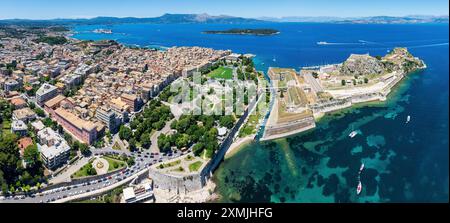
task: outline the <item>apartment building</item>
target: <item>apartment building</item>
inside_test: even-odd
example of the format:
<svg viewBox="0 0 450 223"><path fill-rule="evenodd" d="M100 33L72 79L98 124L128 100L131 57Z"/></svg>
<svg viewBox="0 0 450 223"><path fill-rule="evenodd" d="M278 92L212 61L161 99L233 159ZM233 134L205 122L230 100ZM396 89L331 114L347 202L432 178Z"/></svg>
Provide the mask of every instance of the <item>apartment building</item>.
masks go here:
<svg viewBox="0 0 450 223"><path fill-rule="evenodd" d="M37 144L38 150L41 154L41 158L45 166L50 169L53 169L61 165L66 163L69 157L70 152L70 148L67 142L56 132L50 128L46 128L38 132L37 136L38 136L39 143Z"/></svg>

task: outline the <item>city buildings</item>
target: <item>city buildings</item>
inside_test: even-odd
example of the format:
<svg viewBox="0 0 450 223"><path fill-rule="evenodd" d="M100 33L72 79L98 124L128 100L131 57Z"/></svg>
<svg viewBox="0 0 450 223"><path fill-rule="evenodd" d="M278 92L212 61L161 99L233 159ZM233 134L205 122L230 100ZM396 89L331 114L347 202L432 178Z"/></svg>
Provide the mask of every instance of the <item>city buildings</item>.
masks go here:
<svg viewBox="0 0 450 223"><path fill-rule="evenodd" d="M115 134L118 130L119 125L121 124L121 120L116 117L116 113L110 108L108 108L103 106L99 108L98 108L96 112L96 118L105 124L111 133Z"/></svg>
<svg viewBox="0 0 450 223"><path fill-rule="evenodd" d="M13 120L18 120L22 121L26 123L35 119L36 119L36 115L34 111L27 107L24 108L16 110L13 111Z"/></svg>
<svg viewBox="0 0 450 223"><path fill-rule="evenodd" d="M21 97L15 97L17 98L12 98L10 101L10 102L14 107L14 109L21 109L26 107L27 105L26 101Z"/></svg>
<svg viewBox="0 0 450 223"><path fill-rule="evenodd" d="M36 95L36 102L40 105L42 105L47 101L51 99L56 96L58 92L56 87L52 85L45 83L37 90Z"/></svg>
<svg viewBox="0 0 450 223"><path fill-rule="evenodd" d="M4 90L8 92L9 91L11 91L18 90L20 86L19 82L13 79L9 79L5 81L4 86Z"/></svg>
<svg viewBox="0 0 450 223"><path fill-rule="evenodd" d="M127 94L125 93L121 95L120 99L130 107L131 112L135 112L139 110L142 103L141 100L140 101L136 95Z"/></svg>
<svg viewBox="0 0 450 223"><path fill-rule="evenodd" d="M45 166L50 169L53 169L67 162L68 158L69 158L70 148L67 142L57 133L50 128L46 128L38 132L37 137L38 135L39 142L37 145L38 149L41 154L41 158Z"/></svg>
<svg viewBox="0 0 450 223"><path fill-rule="evenodd" d="M142 185L134 188L132 187L125 188L123 191L123 200L127 203L135 203L144 201L149 199L153 197L153 192L152 187L150 183L146 183Z"/></svg>
<svg viewBox="0 0 450 223"><path fill-rule="evenodd" d="M97 130L97 126L92 122L83 120L72 113L62 108L57 108L54 113L55 114L54 119L68 132L72 134L76 138L80 141L88 144L92 144L97 138L98 131Z"/></svg>
<svg viewBox="0 0 450 223"><path fill-rule="evenodd" d="M23 136L27 135L27 126L24 121L20 120L13 120L11 126L11 131L14 133L20 135L18 136Z"/></svg>
<svg viewBox="0 0 450 223"><path fill-rule="evenodd" d="M30 146L33 145L33 141L32 138L28 137L24 137L18 140L18 142L19 152L21 157L23 157L25 149Z"/></svg>

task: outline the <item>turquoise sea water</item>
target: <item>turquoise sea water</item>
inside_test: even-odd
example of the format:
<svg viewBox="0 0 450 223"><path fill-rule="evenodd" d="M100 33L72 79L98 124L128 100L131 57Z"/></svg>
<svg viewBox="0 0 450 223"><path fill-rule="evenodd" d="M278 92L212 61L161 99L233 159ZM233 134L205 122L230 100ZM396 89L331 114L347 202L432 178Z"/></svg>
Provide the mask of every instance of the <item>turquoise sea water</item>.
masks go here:
<svg viewBox="0 0 450 223"><path fill-rule="evenodd" d="M215 174L214 179L218 186L217 192L222 195L221 202L448 202L449 175L448 152L448 126L449 70L448 25L347 25L325 24L297 24L293 23L241 26L219 25L156 25L144 24L101 26L85 26L73 27L78 33L73 37L81 39L114 39L122 43L156 47L185 46L199 46L220 49L231 49L236 52L256 54L257 68L266 71L269 66L298 68L304 66L343 62L351 53L369 53L373 55L383 55L395 46L408 47L412 54L424 60L429 67L425 70L411 74L395 88L386 102L370 103L327 115L317 123L317 128L295 136L267 143L253 143L223 162ZM281 31L281 35L260 37L255 36L217 35L200 34L206 30L234 28L274 28ZM356 192L358 170L362 162L367 166L360 176L363 186L362 193L357 197ZM113 30L113 35L89 33L96 28L108 28ZM351 140L347 135L353 130L358 130L359 134ZM412 117L410 124L404 124L408 115ZM316 45L320 41L327 41L330 45Z"/></svg>

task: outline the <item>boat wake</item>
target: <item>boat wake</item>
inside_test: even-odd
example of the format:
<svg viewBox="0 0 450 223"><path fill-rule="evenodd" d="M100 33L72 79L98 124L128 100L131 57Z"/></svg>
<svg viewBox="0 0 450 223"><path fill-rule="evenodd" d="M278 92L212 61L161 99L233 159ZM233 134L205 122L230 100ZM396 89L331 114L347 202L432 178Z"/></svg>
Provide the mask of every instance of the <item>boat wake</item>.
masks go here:
<svg viewBox="0 0 450 223"><path fill-rule="evenodd" d="M424 48L433 47L444 46L449 45L448 41L447 43L443 43L429 44L422 45L412 46L407 47L409 48Z"/></svg>
<svg viewBox="0 0 450 223"><path fill-rule="evenodd" d="M358 42L329 42L323 41L317 42L317 45L384 45L384 44L368 41L362 40L358 40Z"/></svg>

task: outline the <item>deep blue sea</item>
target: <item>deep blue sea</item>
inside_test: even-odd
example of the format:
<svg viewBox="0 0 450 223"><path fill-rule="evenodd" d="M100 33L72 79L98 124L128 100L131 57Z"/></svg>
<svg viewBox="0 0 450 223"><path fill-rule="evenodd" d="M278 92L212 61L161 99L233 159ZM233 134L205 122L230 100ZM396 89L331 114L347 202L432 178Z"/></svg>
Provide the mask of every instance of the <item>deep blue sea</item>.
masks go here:
<svg viewBox="0 0 450 223"><path fill-rule="evenodd" d="M137 24L105 26L74 26L75 39L113 39L125 44L163 48L175 46L197 46L232 50L239 53L251 53L257 55L255 59L258 69L266 71L269 66L298 68L306 66L343 62L351 53L368 53L372 55L383 55L396 46L408 48L412 54L423 59L428 66L426 70L410 74L391 94L386 102L370 103L327 115L317 123L316 129L291 137L267 143L256 142L242 149L234 156L224 161L216 172L214 177L221 202L449 202L449 176L449 118L448 104L449 100L449 24L388 25L313 24L282 23L278 24L244 25L216 25L182 24L172 25ZM275 36L249 36L201 34L207 30L220 30L229 28L273 28L282 32ZM363 189L360 195L356 196L357 176L361 162L367 167L361 174ZM98 28L111 28L114 34L97 34L90 32ZM354 129L361 133L351 140L348 135ZM404 124L408 115L412 117L410 124ZM316 45L322 40L328 45Z"/></svg>

